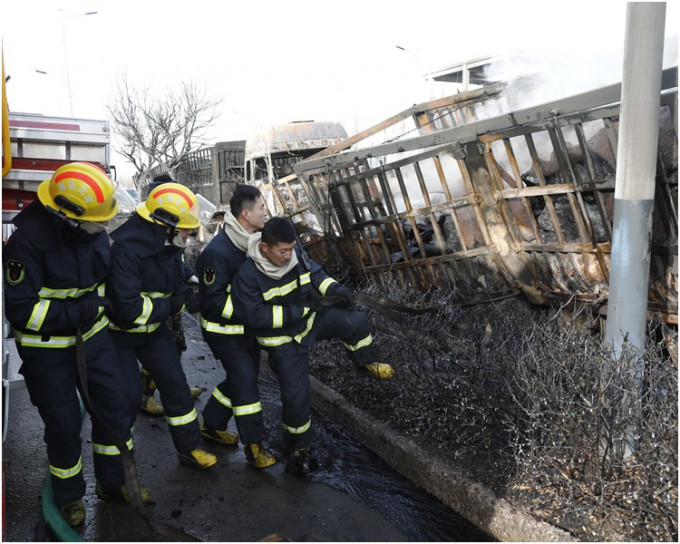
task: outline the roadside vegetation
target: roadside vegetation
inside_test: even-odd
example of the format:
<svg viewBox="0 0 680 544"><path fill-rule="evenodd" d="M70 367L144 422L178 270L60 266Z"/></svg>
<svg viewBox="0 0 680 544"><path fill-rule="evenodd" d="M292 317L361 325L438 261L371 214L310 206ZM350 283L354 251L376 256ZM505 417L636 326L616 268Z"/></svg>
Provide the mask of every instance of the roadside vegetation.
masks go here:
<svg viewBox="0 0 680 544"><path fill-rule="evenodd" d="M427 295L434 312L415 317L405 314L408 324L398 324L367 308L381 358L395 367L395 379L380 382L357 380L351 365L337 363L345 360L341 344L322 342L312 352L311 373L364 411L438 455L523 510L570 533L578 541L677 541L678 425L677 332L663 325L651 325L643 373L636 380L633 363L624 359L616 360L601 339L604 324L601 318L566 306L558 309L535 308L516 298L463 308L450 302L450 294L435 292ZM423 300L422 294L393 287L387 290L370 287L363 291L414 306ZM634 444L626 453L619 446L625 436Z"/></svg>

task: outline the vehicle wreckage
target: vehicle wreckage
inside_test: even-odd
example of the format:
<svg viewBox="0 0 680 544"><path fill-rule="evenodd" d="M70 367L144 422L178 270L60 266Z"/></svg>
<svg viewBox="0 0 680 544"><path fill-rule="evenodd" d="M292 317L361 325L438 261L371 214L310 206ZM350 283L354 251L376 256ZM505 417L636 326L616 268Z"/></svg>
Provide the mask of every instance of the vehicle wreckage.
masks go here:
<svg viewBox="0 0 680 544"><path fill-rule="evenodd" d="M272 215L288 216L296 225L307 251L332 273L360 283L372 281L382 285L392 281L425 292L433 288L452 291L456 302L464 306L521 294L539 305L584 304L603 316L607 314L621 89L618 83L530 107L517 107L516 97L531 93L531 81L516 79L417 104L357 134L344 138L337 123L304 121L259 133L258 154L248 153L248 141L221 142L211 150L204 150L178 169L177 179L218 205L217 215L224 212L235 183L252 183L261 189ZM677 325L678 274L677 269L677 70L677 66L663 71L659 117L658 159L652 231L648 314L651 319ZM281 134L294 134L293 142L280 142ZM262 134L272 134L276 141L261 142Z"/></svg>
<svg viewBox="0 0 680 544"><path fill-rule="evenodd" d="M475 304L521 293L536 304L562 304L569 300L591 305L603 316L607 310L621 85L616 84L529 108L501 113L507 85L499 84L419 104L291 166L295 173L269 183L278 204L276 213L286 215L308 232L306 247L321 263L348 271L354 281L396 282L423 290L434 288L453 290L458 304ZM677 324L677 68L664 70L659 118L658 162L652 232L648 314L656 320Z"/></svg>

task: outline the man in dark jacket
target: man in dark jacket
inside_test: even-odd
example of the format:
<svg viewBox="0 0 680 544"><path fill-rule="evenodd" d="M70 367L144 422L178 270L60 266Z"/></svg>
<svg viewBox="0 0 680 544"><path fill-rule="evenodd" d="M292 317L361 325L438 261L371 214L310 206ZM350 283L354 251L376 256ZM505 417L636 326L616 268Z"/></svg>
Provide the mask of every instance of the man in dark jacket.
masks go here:
<svg viewBox="0 0 680 544"><path fill-rule="evenodd" d="M51 179L39 184L38 198L12 220L17 229L9 238L3 250L5 313L14 330L17 349L23 362L21 369L32 402L37 408L45 426L44 438L46 443L54 500L66 522L73 526L82 524L86 517L82 500L86 487L82 472L81 435L82 418L78 390L87 401L79 377L77 352L78 334L82 335L85 370L90 403L85 405L102 419L92 416L92 443L97 495L104 500L127 500L127 495L121 454L106 428L110 428L120 441L131 446L130 427L125 408L130 401L124 396L115 348L108 331L107 301L104 297L106 277L110 262L110 249L105 227L117 211L114 188L103 170L91 163L69 163L57 169ZM142 488L142 502L150 500L150 490Z"/></svg>
<svg viewBox="0 0 680 544"><path fill-rule="evenodd" d="M165 415L181 463L200 468L209 468L217 462L215 456L199 448L201 439L197 413L172 335L166 323L169 316L179 313L191 292L184 280L183 250L189 236L199 227L197 198L188 188L176 183L167 183L153 189L145 201L137 206L136 213L110 235L114 243L111 248L112 262L107 285L107 292L113 305L111 333L117 347L126 385L130 390L131 401L128 410L130 428L134 425L141 395L140 374L138 360L152 375L162 395Z"/></svg>
<svg viewBox="0 0 680 544"><path fill-rule="evenodd" d="M271 218L260 233L252 235L248 247L248 259L244 262L232 284L232 296L236 311L246 325L252 328L258 343L269 353L269 365L278 378L281 392L283 426L287 433L291 458L289 464L293 471L313 469L314 462L309 452L311 433L308 350L318 340L340 338L358 369L371 375L383 379L392 377L393 369L389 364L376 362L376 352L364 313L350 309L349 291L324 272L320 265L302 253L302 249L296 246L296 237L293 225L283 218ZM322 307L318 302L319 297L337 295L342 307L332 306Z"/></svg>
<svg viewBox="0 0 680 544"><path fill-rule="evenodd" d="M259 358L260 350L252 335L234 315L231 294L231 284L241 264L245 261L248 242L252 234L262 228L267 216L266 205L258 189L248 185L238 185L230 200L230 213L225 214L225 224L198 257L196 268L199 278L199 290L201 301L201 325L204 337L216 358L220 360L226 371L226 379L215 388L203 411L202 435L206 438L227 445L236 445L239 437L227 430L228 423L233 414L247 460L256 468L265 468L275 464L276 460L263 443L265 432L258 386Z"/></svg>

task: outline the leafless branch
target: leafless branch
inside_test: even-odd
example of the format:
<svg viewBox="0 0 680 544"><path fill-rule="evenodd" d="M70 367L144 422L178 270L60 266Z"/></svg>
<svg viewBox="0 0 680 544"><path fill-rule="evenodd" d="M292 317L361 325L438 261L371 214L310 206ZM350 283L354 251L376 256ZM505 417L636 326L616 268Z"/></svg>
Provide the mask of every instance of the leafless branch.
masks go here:
<svg viewBox="0 0 680 544"><path fill-rule="evenodd" d="M215 122L219 115L218 110L221 100L208 96L205 88L193 82L182 82L178 90L169 89L156 98L148 86L141 89L133 87L125 73L117 81L117 91L113 104L108 108L113 118L112 130L119 138L121 142L117 149L136 169L137 188L151 170L159 166L173 174L186 155L208 144L205 138L207 131Z"/></svg>

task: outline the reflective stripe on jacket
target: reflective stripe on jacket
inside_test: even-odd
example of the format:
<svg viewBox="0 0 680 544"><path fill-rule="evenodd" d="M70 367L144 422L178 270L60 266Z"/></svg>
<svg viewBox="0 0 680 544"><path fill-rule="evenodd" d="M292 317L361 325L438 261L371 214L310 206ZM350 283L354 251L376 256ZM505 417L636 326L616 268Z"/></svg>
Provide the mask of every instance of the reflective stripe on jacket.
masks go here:
<svg viewBox="0 0 680 544"><path fill-rule="evenodd" d="M111 248L111 266L107 281L107 295L113 306L112 329L135 333L144 333L153 331L170 316L171 310L170 298L176 295L182 295L190 289L185 283L185 267L182 250L173 246L166 245L166 227L149 222L135 214L110 235L114 242Z"/></svg>
<svg viewBox="0 0 680 544"><path fill-rule="evenodd" d="M11 235L3 249L5 315L24 345L34 344L43 347L61 347L73 345L80 318L79 302L81 298L94 295L104 296L105 282L110 261L110 248L106 232L93 235L59 222L36 199L12 220L17 228ZM86 334L94 334L106 319L101 317Z"/></svg>
<svg viewBox="0 0 680 544"><path fill-rule="evenodd" d="M235 313L231 292L233 279L239 268L246 258L245 254L232 243L225 231L221 229L204 249L199 256L196 263L196 271L199 281L199 294L201 302L201 327L210 333L229 335L243 335L245 331L243 324L239 321Z"/></svg>
<svg viewBox="0 0 680 544"><path fill-rule="evenodd" d="M280 279L274 279L267 276L259 270L251 259L247 259L241 267L232 287L232 294L237 313L243 316L244 323L253 329L258 342L262 347L275 347L293 341L305 345L309 334L313 327L315 315L305 304L310 296L323 296L344 293L348 290L326 274L318 263L309 258L310 270L305 270L302 258L298 258L298 266ZM300 255L300 249L296 246L295 251Z"/></svg>

